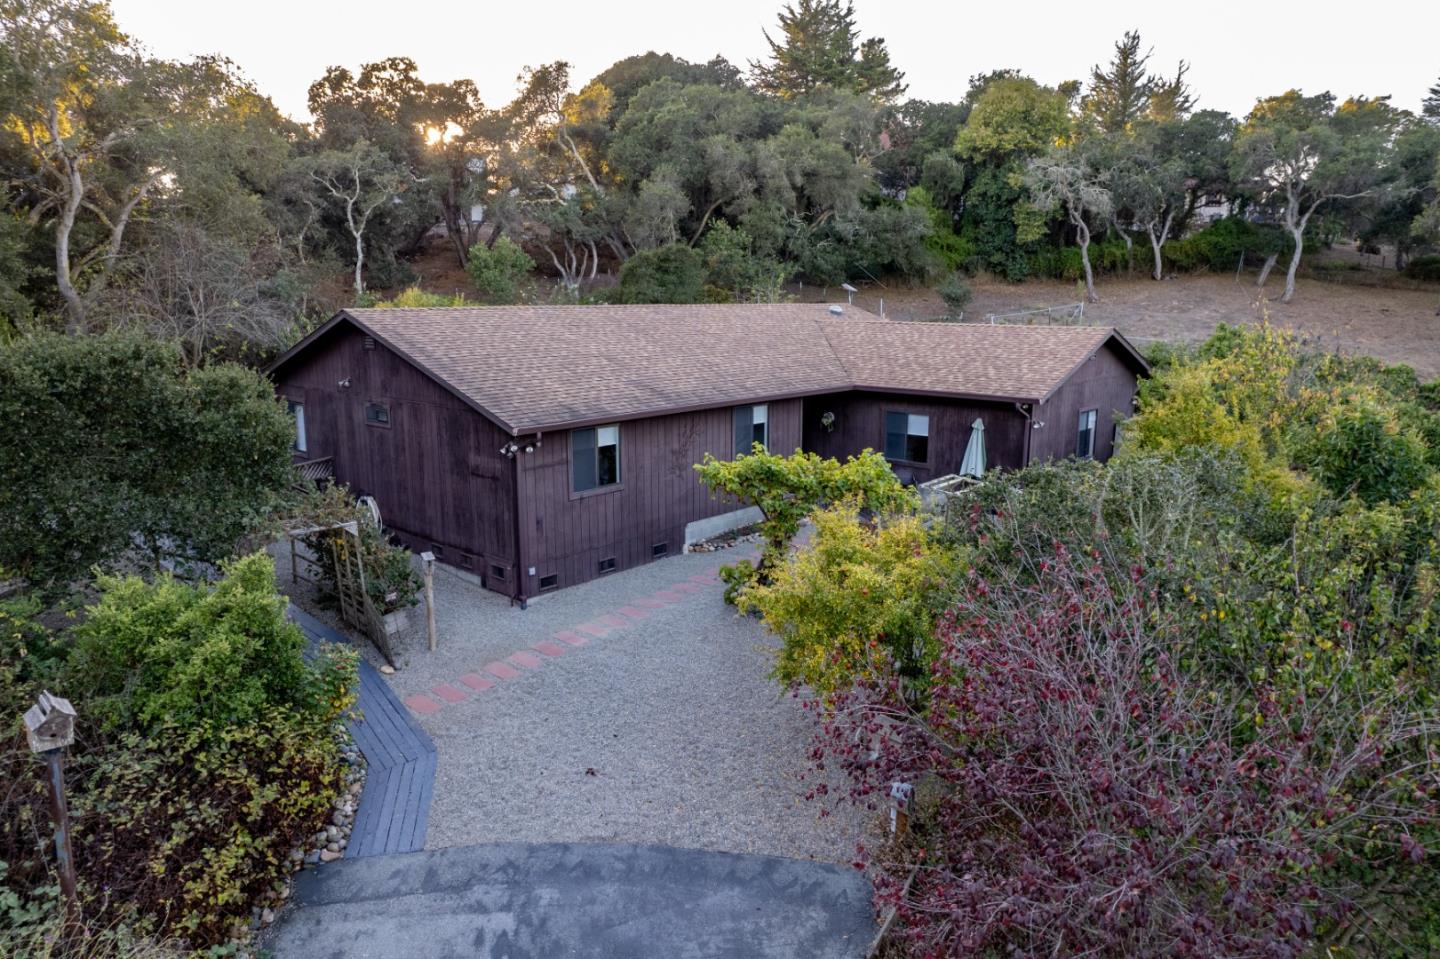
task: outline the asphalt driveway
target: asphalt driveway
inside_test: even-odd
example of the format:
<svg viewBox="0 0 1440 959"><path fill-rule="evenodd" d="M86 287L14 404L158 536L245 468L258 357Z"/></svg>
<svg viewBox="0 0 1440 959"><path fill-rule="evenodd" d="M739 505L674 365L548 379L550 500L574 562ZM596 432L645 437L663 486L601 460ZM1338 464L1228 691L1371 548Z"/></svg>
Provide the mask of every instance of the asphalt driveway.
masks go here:
<svg viewBox="0 0 1440 959"><path fill-rule="evenodd" d="M505 845L470 847L338 862L304 874L296 887L297 908L287 909L265 943L277 959L472 959L551 959L574 956L607 959L850 959L863 956L873 934L867 881L847 867L783 859L626 845Z"/></svg>

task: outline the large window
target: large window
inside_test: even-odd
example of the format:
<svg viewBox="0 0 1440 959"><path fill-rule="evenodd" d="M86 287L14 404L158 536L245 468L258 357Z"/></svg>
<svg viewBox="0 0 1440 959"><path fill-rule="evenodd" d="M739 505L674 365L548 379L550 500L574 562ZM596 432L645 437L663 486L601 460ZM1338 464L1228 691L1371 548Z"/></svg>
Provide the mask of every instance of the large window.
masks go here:
<svg viewBox="0 0 1440 959"><path fill-rule="evenodd" d="M1093 458L1095 445L1095 435L1097 419L1097 410L1091 409L1080 412L1078 417L1076 451L1077 457L1084 459Z"/></svg>
<svg viewBox="0 0 1440 959"><path fill-rule="evenodd" d="M290 413L294 419L295 425L295 432L294 449L301 453L307 452L307 442L304 409L304 403L294 400L289 400L287 405Z"/></svg>
<svg viewBox="0 0 1440 959"><path fill-rule="evenodd" d="M734 437L734 452L736 456L752 454L753 444L758 443L764 448L768 448L768 405L758 405L735 407L733 421Z"/></svg>
<svg viewBox="0 0 1440 959"><path fill-rule="evenodd" d="M571 451L573 490L578 493L618 484L620 480L620 429L618 424L593 428L573 430L571 434Z"/></svg>
<svg viewBox="0 0 1440 959"><path fill-rule="evenodd" d="M390 407L387 403L377 402L367 403L365 410L366 423L370 425L388 428L391 424L391 416Z"/></svg>
<svg viewBox="0 0 1440 959"><path fill-rule="evenodd" d="M928 463L929 419L926 415L886 412L885 455L887 459L918 463Z"/></svg>

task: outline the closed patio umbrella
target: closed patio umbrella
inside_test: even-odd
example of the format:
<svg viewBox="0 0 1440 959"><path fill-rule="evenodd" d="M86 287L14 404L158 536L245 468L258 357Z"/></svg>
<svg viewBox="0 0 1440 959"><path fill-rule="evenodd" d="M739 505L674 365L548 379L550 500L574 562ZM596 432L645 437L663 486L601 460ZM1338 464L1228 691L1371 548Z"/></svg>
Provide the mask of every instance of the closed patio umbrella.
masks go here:
<svg viewBox="0 0 1440 959"><path fill-rule="evenodd" d="M977 418L972 424L972 430L964 456L960 472L964 475L968 475L978 477L982 476L986 468L986 458L983 419Z"/></svg>

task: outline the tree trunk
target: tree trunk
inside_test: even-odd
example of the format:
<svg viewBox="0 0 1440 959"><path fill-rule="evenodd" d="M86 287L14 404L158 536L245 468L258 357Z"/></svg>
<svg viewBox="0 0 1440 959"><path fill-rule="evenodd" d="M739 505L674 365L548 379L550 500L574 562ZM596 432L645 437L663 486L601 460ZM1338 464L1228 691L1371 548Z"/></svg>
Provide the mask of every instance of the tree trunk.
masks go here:
<svg viewBox="0 0 1440 959"><path fill-rule="evenodd" d="M357 300L363 295L364 289L362 273L364 257L363 238L363 231L354 233L355 241L356 255L354 273L354 289Z"/></svg>
<svg viewBox="0 0 1440 959"><path fill-rule="evenodd" d="M1157 281L1163 280L1163 247L1173 226L1175 217L1175 212L1172 208L1166 215L1161 225L1160 231L1157 236L1154 220L1147 224L1147 233L1151 242L1154 260L1153 278Z"/></svg>
<svg viewBox="0 0 1440 959"><path fill-rule="evenodd" d="M70 259L70 238L83 197L84 187L78 168L72 163L67 162L67 177L69 188L56 228L56 264L57 286L66 306L66 331L72 335L85 332L85 313L83 301L73 283Z"/></svg>
<svg viewBox="0 0 1440 959"><path fill-rule="evenodd" d="M497 219L493 226L489 237L485 242L487 249L493 249L503 232L503 222Z"/></svg>
<svg viewBox="0 0 1440 959"><path fill-rule="evenodd" d="M1269 274L1278 260L1278 253L1271 253L1266 257L1256 283L1256 287L1263 288L1268 278Z"/></svg>
<svg viewBox="0 0 1440 959"><path fill-rule="evenodd" d="M1086 291L1088 302L1095 303L1099 301L1094 287L1093 273L1089 255L1090 231L1081 218L1077 223L1077 235L1080 246Z"/></svg>
<svg viewBox="0 0 1440 959"><path fill-rule="evenodd" d="M1294 248L1287 271L1284 291L1281 297L1281 302L1288 303L1294 298L1296 276L1303 252L1303 242L1304 220L1303 218L1299 226L1291 230L1294 243Z"/></svg>

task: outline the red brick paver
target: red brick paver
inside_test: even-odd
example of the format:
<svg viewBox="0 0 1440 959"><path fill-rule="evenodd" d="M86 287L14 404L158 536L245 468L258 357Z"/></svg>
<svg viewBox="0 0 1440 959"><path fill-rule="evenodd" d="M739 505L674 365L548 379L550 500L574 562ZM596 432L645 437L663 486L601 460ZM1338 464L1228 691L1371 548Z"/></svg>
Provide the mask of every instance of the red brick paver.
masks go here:
<svg viewBox="0 0 1440 959"><path fill-rule="evenodd" d="M496 682L477 673L472 672L464 675L459 678L459 682L477 691L482 691L494 687Z"/></svg>
<svg viewBox="0 0 1440 959"><path fill-rule="evenodd" d="M703 587L695 583L686 581L674 584L671 588L674 591L685 594L691 594L700 591Z"/></svg>
<svg viewBox="0 0 1440 959"><path fill-rule="evenodd" d="M507 657L508 662L530 669L538 669L543 661L532 653L524 650L520 650Z"/></svg>
<svg viewBox="0 0 1440 959"><path fill-rule="evenodd" d="M668 605L664 602L650 597L643 597L635 600L635 606L644 607L650 609L661 609Z"/></svg>
<svg viewBox="0 0 1440 959"><path fill-rule="evenodd" d="M609 635L611 630L597 623L591 622L586 622L577 625L574 629L578 632L585 633L593 637L603 637Z"/></svg>
<svg viewBox="0 0 1440 959"><path fill-rule="evenodd" d="M441 706L429 697L423 694L417 694L409 697L404 700L405 705L413 711L421 715L431 715L439 711Z"/></svg>
<svg viewBox="0 0 1440 959"><path fill-rule="evenodd" d="M620 608L618 612L623 615L632 619L638 620L646 618L650 615L649 612L636 606L627 605Z"/></svg>
<svg viewBox="0 0 1440 959"><path fill-rule="evenodd" d="M485 671L500 679L505 680L513 679L520 675L519 671L508 663L500 661L496 661L488 664L483 667Z"/></svg>
<svg viewBox="0 0 1440 959"><path fill-rule="evenodd" d="M685 598L683 594L669 589L656 591L652 596L656 599L671 604L681 602Z"/></svg>
<svg viewBox="0 0 1440 959"><path fill-rule="evenodd" d="M566 648L551 640L542 640L533 645L534 649L550 657L560 657L566 653Z"/></svg>
<svg viewBox="0 0 1440 959"><path fill-rule="evenodd" d="M443 683L432 688L431 692L439 698L449 703L454 703L459 702L465 699L467 694L453 685L447 683Z"/></svg>
<svg viewBox="0 0 1440 959"><path fill-rule="evenodd" d="M580 635L572 630L563 630L554 634L553 638L558 640L571 646L578 646L585 645L589 640L585 637Z"/></svg>
<svg viewBox="0 0 1440 959"><path fill-rule="evenodd" d="M614 628L619 628L628 625L627 621L613 614L608 614L597 617L596 621L606 626Z"/></svg>

